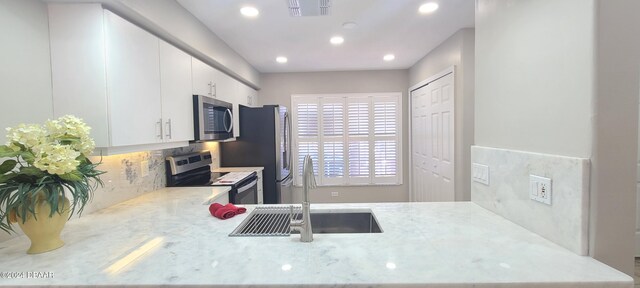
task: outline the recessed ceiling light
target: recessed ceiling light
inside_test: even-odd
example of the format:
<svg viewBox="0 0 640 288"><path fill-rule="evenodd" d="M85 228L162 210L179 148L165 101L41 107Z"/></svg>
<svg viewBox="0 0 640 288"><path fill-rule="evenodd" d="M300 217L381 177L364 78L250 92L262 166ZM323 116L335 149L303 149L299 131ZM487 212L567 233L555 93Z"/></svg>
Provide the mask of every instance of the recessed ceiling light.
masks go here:
<svg viewBox="0 0 640 288"><path fill-rule="evenodd" d="M276 61L279 63L287 63L288 59L287 58L283 56L280 56L276 58Z"/></svg>
<svg viewBox="0 0 640 288"><path fill-rule="evenodd" d="M349 22L344 22L342 25L343 28L346 29L353 29L357 27L357 23L356 23L352 21L347 21Z"/></svg>
<svg viewBox="0 0 640 288"><path fill-rule="evenodd" d="M254 7L249 6L245 6L240 9L241 14L248 17L256 17L259 13L258 9L257 9Z"/></svg>
<svg viewBox="0 0 640 288"><path fill-rule="evenodd" d="M431 13L435 11L439 8L439 5L437 3L433 2L429 2L424 4L419 7L419 12L423 14Z"/></svg>
<svg viewBox="0 0 640 288"><path fill-rule="evenodd" d="M330 41L331 44L338 45L342 44L344 42L344 38L340 36L335 36L331 38Z"/></svg>
<svg viewBox="0 0 640 288"><path fill-rule="evenodd" d="M392 54L388 54L384 56L383 59L383 60L387 61L391 61L395 59L395 56Z"/></svg>

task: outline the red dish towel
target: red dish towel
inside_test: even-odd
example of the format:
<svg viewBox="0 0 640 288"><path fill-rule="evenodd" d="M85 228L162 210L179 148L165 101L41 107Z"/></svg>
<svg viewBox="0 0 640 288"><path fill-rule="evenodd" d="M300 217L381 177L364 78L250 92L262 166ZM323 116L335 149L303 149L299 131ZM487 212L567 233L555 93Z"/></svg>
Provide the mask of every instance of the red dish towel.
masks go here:
<svg viewBox="0 0 640 288"><path fill-rule="evenodd" d="M246 212L246 208L242 207L238 207L231 203L229 203L224 206L225 207L229 208L237 214L242 214Z"/></svg>
<svg viewBox="0 0 640 288"><path fill-rule="evenodd" d="M222 205L218 203L214 203L209 206L209 210L212 216L223 220L231 218L235 216L236 212L228 207Z"/></svg>

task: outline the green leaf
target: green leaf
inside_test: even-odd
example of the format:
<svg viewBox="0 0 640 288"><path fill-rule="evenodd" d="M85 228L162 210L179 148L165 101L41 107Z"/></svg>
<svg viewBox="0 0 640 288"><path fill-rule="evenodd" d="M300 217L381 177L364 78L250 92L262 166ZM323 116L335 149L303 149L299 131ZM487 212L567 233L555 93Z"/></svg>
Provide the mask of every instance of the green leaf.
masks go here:
<svg viewBox="0 0 640 288"><path fill-rule="evenodd" d="M20 173L23 174L31 176L41 177L45 175L44 172L37 168L33 167L24 167L20 168Z"/></svg>
<svg viewBox="0 0 640 288"><path fill-rule="evenodd" d="M3 146L0 146L0 158L11 157L15 157L19 155L20 155L21 152L19 151L17 152L5 145L1 145Z"/></svg>
<svg viewBox="0 0 640 288"><path fill-rule="evenodd" d="M90 160L83 154L79 154L81 155L76 158L76 161L77 159L80 163L80 165L92 164Z"/></svg>
<svg viewBox="0 0 640 288"><path fill-rule="evenodd" d="M60 178L67 181L73 181L71 182L81 181L83 180L83 176L80 172L76 171L74 171L61 175L59 175Z"/></svg>
<svg viewBox="0 0 640 288"><path fill-rule="evenodd" d="M5 174L10 171L14 169L17 164L17 161L13 160L7 160L0 164L0 175Z"/></svg>
<svg viewBox="0 0 640 288"><path fill-rule="evenodd" d="M0 175L0 183L4 183L16 177L19 174L11 173L10 174L2 175Z"/></svg>
<svg viewBox="0 0 640 288"><path fill-rule="evenodd" d="M32 164L34 163L35 157L33 153L28 151L24 151L26 152L22 152L20 155L27 163Z"/></svg>
<svg viewBox="0 0 640 288"><path fill-rule="evenodd" d="M60 144L67 145L78 143L80 142L80 139L81 138L72 136L66 135L62 136L56 138L62 143Z"/></svg>

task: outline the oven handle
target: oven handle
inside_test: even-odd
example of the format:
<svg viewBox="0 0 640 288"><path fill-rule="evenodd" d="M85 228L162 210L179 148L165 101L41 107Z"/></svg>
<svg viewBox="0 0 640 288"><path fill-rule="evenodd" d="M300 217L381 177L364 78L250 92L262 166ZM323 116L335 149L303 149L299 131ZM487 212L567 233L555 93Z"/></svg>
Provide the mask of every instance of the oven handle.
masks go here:
<svg viewBox="0 0 640 288"><path fill-rule="evenodd" d="M248 184L241 187L237 189L237 194L239 194L247 191L254 187L257 184L258 180L259 179L256 179Z"/></svg>

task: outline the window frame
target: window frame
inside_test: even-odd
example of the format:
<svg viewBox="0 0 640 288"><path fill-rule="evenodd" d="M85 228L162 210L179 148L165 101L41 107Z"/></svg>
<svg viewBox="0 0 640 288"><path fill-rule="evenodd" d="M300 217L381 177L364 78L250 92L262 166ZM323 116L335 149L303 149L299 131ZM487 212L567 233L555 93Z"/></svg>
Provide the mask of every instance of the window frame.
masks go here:
<svg viewBox="0 0 640 288"><path fill-rule="evenodd" d="M324 94L291 94L291 101L292 147L293 166L294 186L301 186L301 178L298 174L300 168L299 147L299 143L305 140L317 141L317 165L316 178L318 186L328 187L335 186L366 186L389 185L403 185L403 179L403 109L402 92L385 92L381 93L346 93ZM349 165L348 156L350 139L366 139L369 146L369 176L360 178L349 177ZM376 176L375 163L375 142L389 140L396 141L396 176ZM376 136L374 132L375 127L375 102L385 102L384 100L396 102L395 128L396 132L395 136ZM324 152L325 140L329 139L342 143L344 161L342 169L343 173L342 177L324 177L325 167ZM298 138L298 104L317 104L317 112L318 136ZM368 103L368 135L362 136L349 135L348 116L350 103L364 102ZM323 104L330 103L336 103L336 99L341 99L343 115L342 128L343 135L326 137L324 131L324 109Z"/></svg>

